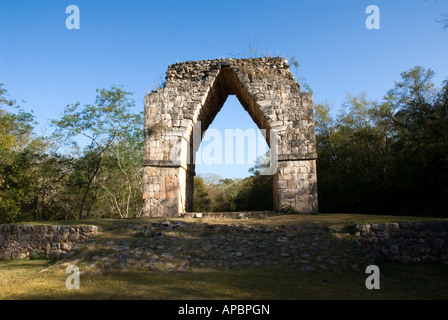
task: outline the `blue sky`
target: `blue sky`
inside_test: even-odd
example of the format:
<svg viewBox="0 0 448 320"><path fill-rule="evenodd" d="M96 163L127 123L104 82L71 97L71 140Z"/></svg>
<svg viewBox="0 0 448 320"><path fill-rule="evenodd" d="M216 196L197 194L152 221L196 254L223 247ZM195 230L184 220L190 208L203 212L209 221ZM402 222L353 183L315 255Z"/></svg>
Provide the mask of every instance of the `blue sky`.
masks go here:
<svg viewBox="0 0 448 320"><path fill-rule="evenodd" d="M183 61L241 56L249 51L249 44L259 52L274 56L295 57L300 62L299 77L304 77L313 90L315 104L326 100L337 110L345 99L346 93L357 94L364 90L369 98L379 100L400 78L400 73L417 65L433 69L436 73L434 80L438 86L448 77L448 31L442 31L442 25L436 22L441 14L448 14L448 1L422 0L335 0L255 1L250 0L228 1L99 1L66 1L60 0L48 1L0 0L0 79L12 98L25 101L24 109L33 110L39 124L38 131L46 127L49 134L48 120L59 116L67 104L79 101L84 104L93 103L96 88L108 88L112 85L123 85L125 89L135 92L136 111L143 110L143 96L156 86L170 64ZM236 100L231 97L211 127L219 129L239 127L244 130L255 126ZM228 177L244 177L251 164L246 165L198 166L197 173L211 172ZM366 7L373 4L380 8L380 30L369 30L365 27ZM80 30L67 30L65 8L72 3L80 8Z"/></svg>

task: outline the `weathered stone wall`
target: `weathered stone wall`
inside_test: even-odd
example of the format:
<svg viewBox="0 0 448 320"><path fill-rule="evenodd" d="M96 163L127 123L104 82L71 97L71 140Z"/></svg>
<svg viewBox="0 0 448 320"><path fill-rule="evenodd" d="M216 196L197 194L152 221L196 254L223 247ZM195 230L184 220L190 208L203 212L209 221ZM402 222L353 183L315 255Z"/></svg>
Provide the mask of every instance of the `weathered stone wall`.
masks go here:
<svg viewBox="0 0 448 320"><path fill-rule="evenodd" d="M0 260L19 259L23 259L44 254L47 258L54 259L63 258L75 245L83 243L92 236L97 234L98 228L95 226L65 226L43 225L0 225Z"/></svg>
<svg viewBox="0 0 448 320"><path fill-rule="evenodd" d="M236 95L242 105L260 129L266 130L266 140L271 149L275 147L280 169L275 176L278 180L275 184L274 204L278 210L285 206L290 206L301 212L317 212L317 182L315 165L316 157L312 94L301 91L299 83L295 82L286 60L282 58L258 58L254 59L223 59L183 62L168 66L165 86L145 97L145 107L144 182L143 187L144 209L143 216L175 216L192 209L193 181L195 171L193 158L203 134L220 110L229 95ZM271 145L271 136L274 131L277 138L277 147ZM283 174L290 167L292 172Z"/></svg>
<svg viewBox="0 0 448 320"><path fill-rule="evenodd" d="M302 212L312 212L317 211L317 182L315 178L316 174L316 162L313 160L298 161L294 160L287 160L285 161L279 161L279 165L277 177L277 186L278 200L280 204L280 209L287 207L291 207L297 211Z"/></svg>
<svg viewBox="0 0 448 320"><path fill-rule="evenodd" d="M415 223L392 223L370 224L354 224L355 234L358 241L369 253L375 259L408 262L421 262L430 261L430 262L441 261L448 264L448 222L417 222Z"/></svg>

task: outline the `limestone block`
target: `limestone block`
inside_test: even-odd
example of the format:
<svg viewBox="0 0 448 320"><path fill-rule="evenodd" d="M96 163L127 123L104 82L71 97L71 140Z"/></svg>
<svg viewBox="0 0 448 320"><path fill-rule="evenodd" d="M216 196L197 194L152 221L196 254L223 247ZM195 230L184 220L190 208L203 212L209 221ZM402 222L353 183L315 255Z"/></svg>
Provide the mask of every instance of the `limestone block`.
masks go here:
<svg viewBox="0 0 448 320"><path fill-rule="evenodd" d="M182 152L172 153L181 141L190 141L193 127L201 120L201 134L209 126L229 95L236 95L260 129L266 129L269 144L272 129L277 129L278 153L279 159L299 161L306 160L312 162L299 165L295 168L295 163L280 168L276 203L287 201L289 205L305 211L317 211L317 196L315 162L315 145L312 94L300 92L300 85L295 82L286 60L282 58L259 58L255 59L223 59L180 62L168 67L165 86L145 97L145 111L144 176L143 183L144 205L143 216L175 216L189 209L192 205L194 167L189 167L190 144L179 145ZM172 181L161 181L168 171Z"/></svg>

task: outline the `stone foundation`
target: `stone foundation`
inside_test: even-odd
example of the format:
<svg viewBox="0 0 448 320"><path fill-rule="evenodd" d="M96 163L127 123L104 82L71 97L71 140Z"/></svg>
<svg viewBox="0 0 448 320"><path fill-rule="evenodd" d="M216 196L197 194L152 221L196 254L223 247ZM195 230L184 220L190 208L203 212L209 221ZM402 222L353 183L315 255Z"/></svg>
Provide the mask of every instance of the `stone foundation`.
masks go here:
<svg viewBox="0 0 448 320"><path fill-rule="evenodd" d="M97 234L98 228L95 226L65 226L43 225L0 225L0 260L23 259L44 256L51 259L56 259L63 258L76 245L84 242L91 237Z"/></svg>
<svg viewBox="0 0 448 320"><path fill-rule="evenodd" d="M374 259L407 262L423 262L428 261L430 262L441 261L448 264L448 222L417 222L415 223L392 223L370 224L358 224L354 225L355 231L355 235L358 241L369 253Z"/></svg>
<svg viewBox="0 0 448 320"><path fill-rule="evenodd" d="M285 161L279 161L279 166L277 178L277 193L279 206L275 209L280 210L289 207L301 213L312 213L317 212L317 190L316 167L316 160L287 160Z"/></svg>

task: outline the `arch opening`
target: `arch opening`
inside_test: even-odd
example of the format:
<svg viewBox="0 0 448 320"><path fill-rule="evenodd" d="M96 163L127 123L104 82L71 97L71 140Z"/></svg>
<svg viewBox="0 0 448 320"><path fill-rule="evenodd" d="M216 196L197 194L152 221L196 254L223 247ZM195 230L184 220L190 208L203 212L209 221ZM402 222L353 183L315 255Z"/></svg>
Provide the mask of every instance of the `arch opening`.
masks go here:
<svg viewBox="0 0 448 320"><path fill-rule="evenodd" d="M274 209L278 210L288 206L299 212L317 212L317 193L316 160L312 94L301 92L298 83L294 81L286 60L282 58L256 58L252 59L223 59L181 62L168 67L165 87L161 88L145 97L145 128L143 192L144 203L143 216L175 216L192 210L196 156L204 133L209 127L229 96L235 95L243 108L263 134L275 160L275 167L269 171L273 176Z"/></svg>
<svg viewBox="0 0 448 320"><path fill-rule="evenodd" d="M204 153L199 149L206 134L211 125L222 110L227 100L236 97L239 103L238 107L242 107L249 116L250 120L254 123L257 129L251 137L247 137L248 131L241 128L232 134L230 142L226 134L218 133L217 138L221 140L221 152L224 147L223 153L215 157L219 160L224 160L222 165L233 164L232 161L239 161L234 158L234 153L242 153L244 158L246 145L244 144L242 149L232 150L234 145L233 142L234 135L239 135L239 137L234 137L239 141L247 139L247 144L254 143L260 146L260 139L267 146L266 151L270 150L270 128L269 123L261 111L255 100L238 78L235 72L228 66L222 66L217 76L207 95L204 103L198 111L197 121L194 122L193 129L188 139L189 143L187 171L193 173L193 177L187 177L185 195L186 193L186 202L185 206L186 212L191 212L195 210L194 201L196 166L204 161L216 159L203 159ZM276 173L271 177L257 177L257 182L264 179L269 181L270 186L269 191L272 193L268 196L273 201L264 209L269 210L273 210L276 206L274 193L276 181ZM238 207L225 207L220 210L216 208L212 211L238 211ZM259 207L249 211L259 211ZM228 146L229 141L231 145L229 150ZM246 206L244 211L248 211ZM226 183L230 180L224 180ZM229 151L231 155L229 158Z"/></svg>
<svg viewBox="0 0 448 320"><path fill-rule="evenodd" d="M224 105L218 113L212 123L204 133L200 146L196 152L195 173L193 188L193 197L192 212L273 211L273 175L261 175L260 172L265 169L262 165L267 163L266 155L270 150L265 137L234 95L229 95Z"/></svg>

